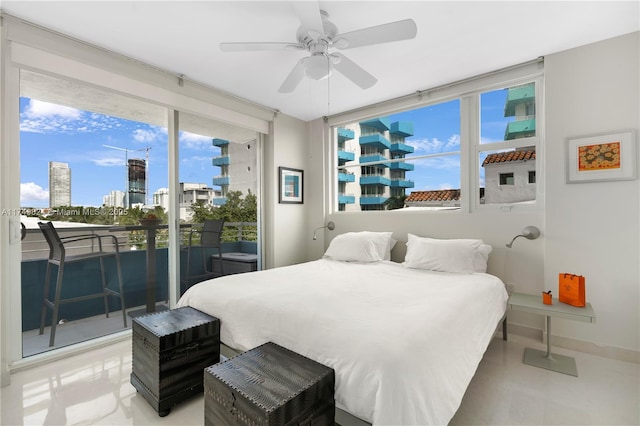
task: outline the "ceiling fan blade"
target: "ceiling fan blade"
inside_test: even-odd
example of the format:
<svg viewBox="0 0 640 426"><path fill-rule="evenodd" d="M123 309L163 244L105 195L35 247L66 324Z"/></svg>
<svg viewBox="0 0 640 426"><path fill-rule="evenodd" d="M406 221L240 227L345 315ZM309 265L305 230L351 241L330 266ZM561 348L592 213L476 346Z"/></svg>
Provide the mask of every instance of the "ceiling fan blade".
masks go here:
<svg viewBox="0 0 640 426"><path fill-rule="evenodd" d="M294 11L301 21L301 25L305 30L314 32L321 36L324 35L324 28L320 12L318 1L292 1Z"/></svg>
<svg viewBox="0 0 640 426"><path fill-rule="evenodd" d="M415 38L417 31L417 27L415 23L412 19L407 19L394 22L366 28L342 34L336 36L334 45L341 49L345 49L376 44Z"/></svg>
<svg viewBox="0 0 640 426"><path fill-rule="evenodd" d="M333 64L334 69L343 74L357 85L363 89L367 89L373 86L377 81L377 79L351 60L339 53L334 53L330 56L340 59Z"/></svg>
<svg viewBox="0 0 640 426"><path fill-rule="evenodd" d="M298 85L303 78L305 74L305 60L308 58L302 58L298 62L282 84L278 91L281 93L289 93L293 91Z"/></svg>
<svg viewBox="0 0 640 426"><path fill-rule="evenodd" d="M263 51L270 51L293 50L307 50L302 44L287 42L224 42L219 45L221 50L225 52Z"/></svg>

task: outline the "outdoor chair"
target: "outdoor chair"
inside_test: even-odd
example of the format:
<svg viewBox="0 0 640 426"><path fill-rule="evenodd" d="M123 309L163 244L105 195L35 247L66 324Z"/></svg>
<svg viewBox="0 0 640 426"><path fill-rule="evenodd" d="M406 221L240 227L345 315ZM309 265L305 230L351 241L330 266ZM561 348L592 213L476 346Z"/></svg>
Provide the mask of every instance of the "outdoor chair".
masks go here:
<svg viewBox="0 0 640 426"><path fill-rule="evenodd" d="M39 222L38 224L49 246L50 251L47 265L44 288L44 293L39 334L42 335L44 331L47 309L52 309L51 330L49 343L50 347L54 345L56 329L58 322L60 305L104 297L105 316L109 318L108 296L118 297L120 300L124 325L125 329L127 326L121 269L117 237L110 235L103 235L89 234L66 237L60 237L54 226L51 222ZM66 264L78 262L88 262L94 260L99 261L101 273L102 291L97 293L61 299L64 269ZM106 281L104 261L108 257L115 258L119 288L119 292L108 288ZM85 240L92 243L92 252L74 255L68 255L67 251L71 249L67 244ZM57 277L55 285L53 302L49 295L52 265L57 267ZM114 251L105 251L102 242L102 238L109 238L113 241Z"/></svg>
<svg viewBox="0 0 640 426"><path fill-rule="evenodd" d="M202 227L192 227L189 233L188 244L186 247L187 255L184 284L188 286L190 279L197 279L202 280L217 277L224 275L222 257L222 234L224 226L224 220L205 220ZM199 247L201 255L203 273L191 275L192 250ZM213 271L213 256L210 262L207 261L207 252L211 253L208 249L217 249L217 257L218 271Z"/></svg>

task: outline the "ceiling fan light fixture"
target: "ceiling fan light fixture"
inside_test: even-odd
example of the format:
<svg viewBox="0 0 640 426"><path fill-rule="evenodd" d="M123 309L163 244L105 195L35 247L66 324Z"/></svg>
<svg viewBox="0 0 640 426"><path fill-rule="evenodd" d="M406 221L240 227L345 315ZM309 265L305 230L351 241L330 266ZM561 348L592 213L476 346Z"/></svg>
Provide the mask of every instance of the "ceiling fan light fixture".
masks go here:
<svg viewBox="0 0 640 426"><path fill-rule="evenodd" d="M319 9L318 1L297 1L292 3L301 24L296 33L297 43L281 42L241 42L221 43L220 48L224 51L258 51L307 50L310 56L299 59L277 92L286 93L293 92L304 77L316 80L324 80L331 76L334 70L361 88L366 90L376 84L377 79L356 63L340 53L332 52L332 48L341 50L411 39L416 38L417 26L411 18L359 29L340 34L335 24L329 20L328 12Z"/></svg>
<svg viewBox="0 0 640 426"><path fill-rule="evenodd" d="M306 59L305 64L305 74L306 76L315 80L320 80L328 78L331 74L331 68L329 63L329 59L324 55L314 55Z"/></svg>

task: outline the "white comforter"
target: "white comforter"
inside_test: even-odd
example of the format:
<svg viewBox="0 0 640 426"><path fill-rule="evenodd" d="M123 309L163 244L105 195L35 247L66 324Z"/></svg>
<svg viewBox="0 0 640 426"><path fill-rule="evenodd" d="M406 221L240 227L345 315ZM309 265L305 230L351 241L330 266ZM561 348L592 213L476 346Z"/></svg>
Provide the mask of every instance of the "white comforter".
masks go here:
<svg viewBox="0 0 640 426"><path fill-rule="evenodd" d="M323 259L308 263L245 274L232 275L203 282L190 288L178 302L178 306L191 306L221 319L221 341L231 347L244 352L269 340L336 369L336 406L375 425L447 424L455 413L496 328L505 311L507 296L503 283L492 275L475 273L470 275L434 272L404 268L401 264L390 262L367 264L347 263Z"/></svg>

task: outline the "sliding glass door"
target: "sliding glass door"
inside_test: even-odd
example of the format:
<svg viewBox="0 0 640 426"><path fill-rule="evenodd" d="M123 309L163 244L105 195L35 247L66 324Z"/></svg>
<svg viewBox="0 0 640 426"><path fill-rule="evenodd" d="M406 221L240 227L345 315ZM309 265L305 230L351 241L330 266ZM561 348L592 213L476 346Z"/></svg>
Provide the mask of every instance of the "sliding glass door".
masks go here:
<svg viewBox="0 0 640 426"><path fill-rule="evenodd" d="M20 166L21 222L25 228L25 237L22 241L21 282L22 350L25 357L120 331L131 326L131 313L148 310L149 286L153 287L153 306L168 300L168 265L166 255L153 253L155 280L149 280L149 230L140 228L140 218L154 212L166 226L166 211L153 204L151 193L168 187L167 114L166 108L87 85L29 71L20 72ZM64 275L59 279L58 266L48 261L50 247L39 227L38 222L52 222L62 242L86 234L94 237L66 245ZM119 251L120 272L115 261L106 258L102 264L97 259L71 263L72 256L96 253L99 240L104 251ZM108 290L107 297L88 298L103 293L102 273ZM155 244L166 247L166 239Z"/></svg>
<svg viewBox="0 0 640 426"><path fill-rule="evenodd" d="M179 211L182 237L180 295L197 282L234 272L254 270L259 269L259 241L258 222L260 155L259 139L256 132L194 114L179 113ZM200 231L206 220L216 220L224 222L219 248L209 244L203 244L203 235Z"/></svg>

